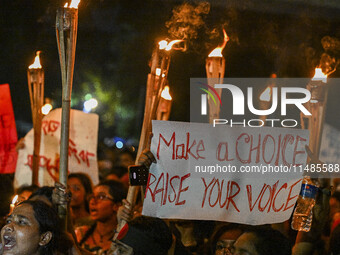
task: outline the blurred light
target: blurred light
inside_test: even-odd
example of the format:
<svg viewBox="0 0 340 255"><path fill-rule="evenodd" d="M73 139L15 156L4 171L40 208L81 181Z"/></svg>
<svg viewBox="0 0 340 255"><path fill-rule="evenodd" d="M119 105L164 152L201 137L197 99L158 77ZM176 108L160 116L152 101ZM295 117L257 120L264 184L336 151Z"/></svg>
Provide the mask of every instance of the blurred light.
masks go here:
<svg viewBox="0 0 340 255"><path fill-rule="evenodd" d="M314 81L322 81L324 83L328 82L327 81L327 75L323 73L321 68L315 68L315 74L313 78L311 79Z"/></svg>
<svg viewBox="0 0 340 255"><path fill-rule="evenodd" d="M41 110L43 115L46 115L52 110L53 106L51 104L47 103L46 104L42 106Z"/></svg>
<svg viewBox="0 0 340 255"><path fill-rule="evenodd" d="M85 98L86 101L90 100L92 97L93 96L89 93L87 94L86 94L84 98Z"/></svg>
<svg viewBox="0 0 340 255"><path fill-rule="evenodd" d="M96 99L92 98L84 102L84 107L83 111L87 113L91 112L90 111L98 106L98 101Z"/></svg>
<svg viewBox="0 0 340 255"><path fill-rule="evenodd" d="M168 101L172 100L172 98L169 92L169 86L165 86L165 87L162 92L161 95L161 97L165 99L166 100L170 100Z"/></svg>
<svg viewBox="0 0 340 255"><path fill-rule="evenodd" d="M115 144L118 149L124 148L123 147L124 145L122 141L117 141L116 144Z"/></svg>
<svg viewBox="0 0 340 255"><path fill-rule="evenodd" d="M11 204L15 205L18 199L18 195L15 195L13 199L12 198L12 203Z"/></svg>

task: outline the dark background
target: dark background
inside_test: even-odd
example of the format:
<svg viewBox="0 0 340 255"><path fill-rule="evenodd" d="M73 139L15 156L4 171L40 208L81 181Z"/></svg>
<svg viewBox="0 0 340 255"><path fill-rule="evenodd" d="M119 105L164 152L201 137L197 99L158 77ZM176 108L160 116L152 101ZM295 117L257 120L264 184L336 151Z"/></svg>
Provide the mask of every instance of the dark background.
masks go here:
<svg viewBox="0 0 340 255"><path fill-rule="evenodd" d="M226 30L230 39L223 53L226 59L226 77L268 77L274 72L280 77L313 77L314 68L322 62L324 68L334 69L339 56L340 20L340 4L335 1L286 1L282 0L268 1L210 1L210 12L206 13L206 5L193 1L181 8L182 1L145 0L145 1L82 0L79 6L79 24L72 101L72 108L82 109L85 95L89 93L99 101L99 105L94 111L100 115L100 126L99 139L118 136L131 141L136 145L139 138L143 114L146 80L149 70L148 63L153 49L158 41L165 38L176 39L181 28L187 28L188 34L179 34L186 40L187 52L173 51L168 79L171 87L170 92L173 97L173 105L170 120L189 121L189 87L191 77L205 77L205 58L210 51L222 42L222 27ZM45 71L45 96L52 99L54 108L61 106L61 78L55 31L55 17L57 7L64 6L64 1L13 0L1 5L0 26L1 41L0 83L9 83L11 91L19 137L24 136L31 126L31 117L26 74L27 67L32 64L36 50L42 50L41 61ZM340 87L332 86L330 90L327 120L339 128L338 101L340 94ZM335 71L330 77L339 77L339 71ZM325 41L321 40L326 36L332 37Z"/></svg>

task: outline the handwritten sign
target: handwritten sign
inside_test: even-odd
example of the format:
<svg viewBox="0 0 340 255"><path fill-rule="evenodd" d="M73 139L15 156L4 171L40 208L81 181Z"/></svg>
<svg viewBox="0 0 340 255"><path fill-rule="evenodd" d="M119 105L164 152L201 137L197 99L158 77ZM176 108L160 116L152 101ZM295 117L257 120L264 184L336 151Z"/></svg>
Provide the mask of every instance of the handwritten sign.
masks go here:
<svg viewBox="0 0 340 255"><path fill-rule="evenodd" d="M94 114L89 114L76 110L71 110L69 145L69 173L76 172L83 172L89 175L94 183L98 183L97 148L98 122L98 115ZM41 147L39 157L40 157L39 180L39 185L53 185L59 178L60 135L61 127L61 109L55 109L42 119L42 130ZM25 137L25 149L20 150L17 164L17 168L15 176L15 186L17 187L23 184L31 184L32 173L33 145L33 129Z"/></svg>
<svg viewBox="0 0 340 255"><path fill-rule="evenodd" d="M14 173L16 165L17 157L17 151L16 153L15 148L17 141L17 134L14 115L11 98L9 86L8 84L2 84L0 87L0 174L5 174Z"/></svg>
<svg viewBox="0 0 340 255"><path fill-rule="evenodd" d="M282 222L289 219L300 190L302 173L300 170L306 162L307 157L304 147L308 142L308 131L291 129L275 128L212 127L208 124L153 121L153 135L151 149L156 158L157 162L151 166L148 184L146 188L143 210L144 215L163 218L191 219L224 221L255 225Z"/></svg>

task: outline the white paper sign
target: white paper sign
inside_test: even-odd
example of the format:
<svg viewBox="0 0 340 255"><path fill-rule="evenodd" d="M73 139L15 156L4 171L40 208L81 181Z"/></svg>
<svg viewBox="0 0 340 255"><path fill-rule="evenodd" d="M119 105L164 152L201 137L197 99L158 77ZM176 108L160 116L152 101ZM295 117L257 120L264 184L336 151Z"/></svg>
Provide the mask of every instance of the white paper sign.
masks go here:
<svg viewBox="0 0 340 255"><path fill-rule="evenodd" d="M151 166L148 184L146 189L143 210L144 215L163 218L210 220L224 221L255 225L282 222L289 219L300 190L302 170L306 162L307 156L304 148L308 143L308 131L285 128L272 128L214 127L208 124L153 121L153 134L151 150L158 162ZM253 174L249 171L259 171Z"/></svg>
<svg viewBox="0 0 340 255"><path fill-rule="evenodd" d="M69 173L76 172L82 172L88 174L91 178L95 185L98 181L97 148L98 124L99 119L97 114L89 114L76 110L71 110L70 117L69 153ZM40 154L39 173L38 181L40 186L53 186L55 181L59 179L60 134L61 127L61 108L52 111L43 118ZM25 137L25 148L20 150L16 168L14 186L18 187L24 184L30 185L32 182L32 166L33 144L33 128Z"/></svg>

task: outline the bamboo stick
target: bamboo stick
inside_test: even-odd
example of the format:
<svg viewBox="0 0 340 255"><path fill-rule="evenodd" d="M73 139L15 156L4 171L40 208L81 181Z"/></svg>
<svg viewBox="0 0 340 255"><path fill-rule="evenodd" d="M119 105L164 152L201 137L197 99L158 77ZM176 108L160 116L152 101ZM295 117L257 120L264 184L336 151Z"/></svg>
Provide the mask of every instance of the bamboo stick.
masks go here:
<svg viewBox="0 0 340 255"><path fill-rule="evenodd" d="M144 149L150 148L150 138L152 130L152 125L151 121L156 118L156 114L157 108L165 82L166 81L170 63L170 51L168 50L160 49L157 45L157 47L153 52L151 62L151 70L148 75L145 101L145 105L144 116L141 134L139 144L136 160L137 165L139 157ZM133 209L136 202L136 198L139 190L139 186L129 186L127 197L127 200ZM126 223L124 220L117 226L117 232L119 232Z"/></svg>
<svg viewBox="0 0 340 255"><path fill-rule="evenodd" d="M65 186L67 186L68 165L69 132L70 122L71 98L75 57L78 20L78 8L70 8L64 7L58 9L56 19L56 33L59 55L61 69L62 83L62 105L61 128L60 157L59 182ZM66 219L67 215L67 206L58 206L58 213L61 218Z"/></svg>
<svg viewBox="0 0 340 255"><path fill-rule="evenodd" d="M31 110L32 114L32 118L34 134L34 145L32 161L32 184L38 185L39 183L38 178L39 180L39 164L40 158L39 158L41 143L41 134L42 114L41 109L43 105L44 95L44 70L40 67L32 67L30 66L27 71L28 86L29 92ZM37 56L39 60L39 52L37 52Z"/></svg>

